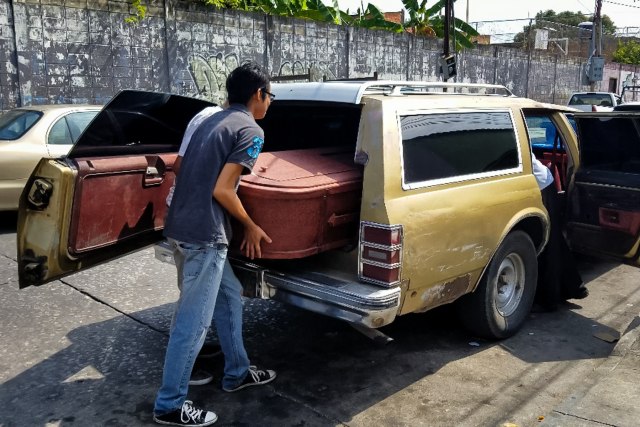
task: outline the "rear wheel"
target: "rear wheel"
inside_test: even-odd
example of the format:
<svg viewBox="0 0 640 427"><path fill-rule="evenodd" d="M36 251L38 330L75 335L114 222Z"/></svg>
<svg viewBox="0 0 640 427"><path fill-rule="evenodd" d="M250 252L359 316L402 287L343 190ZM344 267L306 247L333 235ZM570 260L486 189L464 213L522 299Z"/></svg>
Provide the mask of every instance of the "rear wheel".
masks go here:
<svg viewBox="0 0 640 427"><path fill-rule="evenodd" d="M509 337L519 330L530 311L534 299L537 281L537 259L535 247L529 236L524 231L512 231L504 240L492 259L477 288L474 292L461 298L458 303L458 312L462 322L469 330L480 336L493 339L499 339Z"/></svg>

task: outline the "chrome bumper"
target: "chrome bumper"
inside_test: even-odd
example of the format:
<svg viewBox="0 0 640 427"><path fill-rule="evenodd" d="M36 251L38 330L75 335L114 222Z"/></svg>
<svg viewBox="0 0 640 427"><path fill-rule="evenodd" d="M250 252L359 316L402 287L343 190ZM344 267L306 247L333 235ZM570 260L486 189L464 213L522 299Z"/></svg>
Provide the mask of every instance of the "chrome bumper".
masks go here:
<svg viewBox="0 0 640 427"><path fill-rule="evenodd" d="M279 301L318 313L370 328L376 328L389 324L395 319L400 303L401 291L399 287L387 288L334 278L320 273L309 272L277 271L240 259L230 258L235 273L243 285L246 296ZM155 246L155 257L164 262L173 263L172 251L165 241Z"/></svg>

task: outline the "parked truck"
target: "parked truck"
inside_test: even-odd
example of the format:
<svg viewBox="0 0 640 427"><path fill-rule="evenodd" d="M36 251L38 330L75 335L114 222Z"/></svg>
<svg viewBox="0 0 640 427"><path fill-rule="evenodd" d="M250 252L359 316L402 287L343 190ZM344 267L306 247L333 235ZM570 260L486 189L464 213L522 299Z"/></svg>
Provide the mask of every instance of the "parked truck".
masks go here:
<svg viewBox="0 0 640 427"><path fill-rule="evenodd" d="M568 103L568 106L575 108L582 111L613 111L613 108L623 103L623 98L615 93L607 92L577 92L572 94Z"/></svg>
<svg viewBox="0 0 640 427"><path fill-rule="evenodd" d="M273 84L272 91L277 95L265 119L259 123L265 129L265 143L261 156L296 172L284 178L269 174L271 162L243 180L239 194L260 180L323 178L324 184L342 185L338 175L349 170L358 186L349 194L350 203L333 204L331 195L323 196L315 209L321 213L305 216L306 201L294 197L287 204L284 219L264 227L272 237L306 227L314 229L316 238L295 255L248 260L237 251L230 258L247 296L276 300L351 323L361 330L374 331L400 316L454 303L465 326L486 338L507 338L521 327L532 306L537 284L537 256L544 248L549 235L549 218L532 170L532 152L556 171L555 185L566 205L566 223L562 225L574 250L616 258L637 266L640 246L640 123L638 113L574 113L573 109L515 97L504 86L390 81ZM173 165L182 134L191 116L209 103L171 94L123 91L104 107L66 158L41 160L22 194L17 237L20 286L39 285L162 240L165 198L174 179ZM328 170L291 155L290 151L341 154ZM280 205L261 204L261 210L283 219ZM157 257L170 261L171 254L157 245ZM553 145L536 145L536 141L553 141Z"/></svg>

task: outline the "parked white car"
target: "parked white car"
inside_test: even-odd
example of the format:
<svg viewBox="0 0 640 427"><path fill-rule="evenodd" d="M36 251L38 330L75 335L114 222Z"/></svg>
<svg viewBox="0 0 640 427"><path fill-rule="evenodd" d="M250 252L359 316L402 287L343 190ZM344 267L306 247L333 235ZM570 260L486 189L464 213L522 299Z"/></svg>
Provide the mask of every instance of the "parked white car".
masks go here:
<svg viewBox="0 0 640 427"><path fill-rule="evenodd" d="M580 110L589 112L594 111L613 111L614 107L622 103L622 99L618 94L607 92L578 92L573 93L567 105Z"/></svg>

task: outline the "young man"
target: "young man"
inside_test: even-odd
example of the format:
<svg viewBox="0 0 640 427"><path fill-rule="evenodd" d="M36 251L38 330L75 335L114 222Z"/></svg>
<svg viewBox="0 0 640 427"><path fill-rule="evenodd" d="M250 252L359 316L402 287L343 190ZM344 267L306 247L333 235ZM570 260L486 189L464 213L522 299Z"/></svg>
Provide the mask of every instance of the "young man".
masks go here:
<svg viewBox="0 0 640 427"><path fill-rule="evenodd" d="M177 182L177 177L179 173L181 162L191 141L191 139L195 131L205 120L223 109L218 106L211 106L205 108L193 117L188 124L179 149L177 157L173 165L173 169L176 177L169 191L166 201L167 206L170 207ZM210 362L210 358L221 353L220 347L216 345L207 345L206 341L196 359L190 378L189 385L205 385L209 383L213 380L213 375L206 369L200 366L207 362ZM226 100L222 107L228 107ZM175 319L175 312L172 321L172 326ZM181 280L178 285L181 286Z"/></svg>
<svg viewBox="0 0 640 427"><path fill-rule="evenodd" d="M244 237L240 248L248 258L261 257L261 241L272 242L264 231L249 217L236 194L236 190L241 174L250 172L263 146L263 131L254 121L264 117L272 99L268 75L258 65L246 64L232 71L226 82L229 108L206 119L195 131L181 164L179 178L165 224L165 235L173 246L180 291L165 358L162 385L157 395L154 410L154 420L161 424L195 426L207 426L218 420L215 413L194 407L191 401L186 400L189 380L196 356L203 344L209 326L213 317L225 358L224 376L222 386L225 391L232 392L248 386L265 384L276 378L276 372L269 370L259 370L250 364L243 344L241 286L227 261L227 249L231 237L230 214L244 226Z"/></svg>

